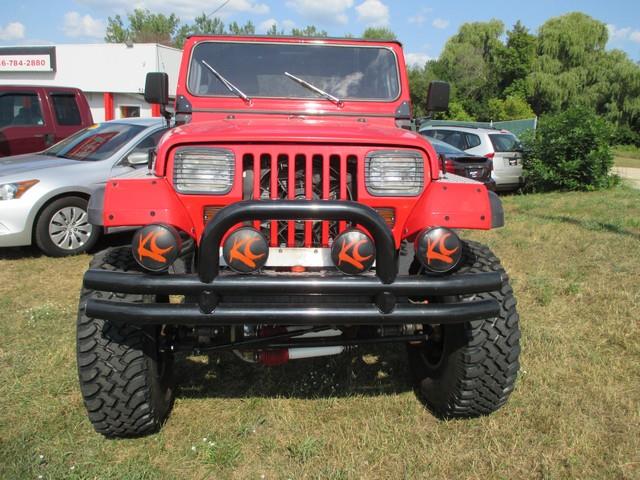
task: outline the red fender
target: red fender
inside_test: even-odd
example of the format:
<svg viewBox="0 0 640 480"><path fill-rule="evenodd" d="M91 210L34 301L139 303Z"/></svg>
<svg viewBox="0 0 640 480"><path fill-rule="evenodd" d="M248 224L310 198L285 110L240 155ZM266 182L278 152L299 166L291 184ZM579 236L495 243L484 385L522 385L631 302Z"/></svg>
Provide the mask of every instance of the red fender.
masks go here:
<svg viewBox="0 0 640 480"><path fill-rule="evenodd" d="M414 207L407 220L403 232L403 238L410 238L426 227L439 226L462 229L478 229L487 230L492 228L492 212L489 192L484 185L476 182L438 180L430 183ZM500 226L495 223L494 226Z"/></svg>
<svg viewBox="0 0 640 480"><path fill-rule="evenodd" d="M165 178L151 177L150 178L112 179L108 181L105 188L103 214L104 227L135 226L142 226L154 223L160 223L169 224L195 237L195 229L191 219L172 187Z"/></svg>

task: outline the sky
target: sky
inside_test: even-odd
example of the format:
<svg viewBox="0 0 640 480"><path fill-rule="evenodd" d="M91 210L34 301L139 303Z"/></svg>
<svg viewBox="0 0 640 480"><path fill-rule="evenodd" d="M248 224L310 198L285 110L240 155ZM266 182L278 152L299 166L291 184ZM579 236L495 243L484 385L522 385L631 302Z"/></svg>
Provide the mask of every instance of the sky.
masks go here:
<svg viewBox="0 0 640 480"><path fill-rule="evenodd" d="M420 64L439 55L447 39L454 34L462 23L473 21L483 21L495 18L503 21L508 28L520 19L533 32L549 18L573 11L581 11L607 24L610 35L608 48L623 49L634 61L640 61L640 0L583 0L579 1L557 0L481 0L456 0L445 2L409 0L148 0L3 0L4 7L0 10L0 46L13 45L35 45L65 43L102 43L108 17L118 14L123 16L134 8L146 8L154 12L177 14L183 23L204 12L208 14L220 8L215 15L221 17L226 23L236 21L241 24L250 19L257 27L257 33L264 33L273 23L287 31L293 26L301 28L312 23L332 36L359 35L369 26L384 26L393 30L404 45L408 63Z"/></svg>

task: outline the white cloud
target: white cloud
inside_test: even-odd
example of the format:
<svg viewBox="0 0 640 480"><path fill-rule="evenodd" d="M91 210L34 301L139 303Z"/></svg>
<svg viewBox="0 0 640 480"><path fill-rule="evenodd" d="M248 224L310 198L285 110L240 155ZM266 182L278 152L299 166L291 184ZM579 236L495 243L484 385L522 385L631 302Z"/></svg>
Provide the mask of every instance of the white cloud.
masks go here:
<svg viewBox="0 0 640 480"><path fill-rule="evenodd" d="M11 40L16 40L24 38L26 29L22 23L18 22L11 22L4 26L0 26L0 40L6 41Z"/></svg>
<svg viewBox="0 0 640 480"><path fill-rule="evenodd" d="M428 14L430 14L433 10L433 8L429 7L424 7L419 10L419 12L412 16L408 17L408 22L412 24L422 25L427 19Z"/></svg>
<svg viewBox="0 0 640 480"><path fill-rule="evenodd" d="M628 28L618 28L612 24L607 24L607 28L609 35L609 39L613 40L618 39L624 39L628 37L631 32L631 28L627 27Z"/></svg>
<svg viewBox="0 0 640 480"><path fill-rule="evenodd" d="M370 26L387 26L389 23L389 8L380 0L364 0L364 2L357 6L356 10L358 14L358 19Z"/></svg>
<svg viewBox="0 0 640 480"><path fill-rule="evenodd" d="M258 32L262 32L263 33L271 29L275 24L276 28L278 24L277 19L271 18L260 23L257 28Z"/></svg>
<svg viewBox="0 0 640 480"><path fill-rule="evenodd" d="M269 31L274 24L278 30L283 30L287 33L289 33L291 29L295 26L295 22L288 20L278 21L274 18L270 18L262 22L258 25L257 30L260 34Z"/></svg>
<svg viewBox="0 0 640 480"><path fill-rule="evenodd" d="M88 14L83 16L79 13L75 11L69 11L64 16L64 23L62 28L66 36L73 37L89 37L100 38L105 35L105 25L103 21L98 19L95 19Z"/></svg>
<svg viewBox="0 0 640 480"><path fill-rule="evenodd" d="M181 20L188 20L203 13L210 14L222 3L218 2L204 2L200 0L182 0L171 2L164 0L76 0L77 3L101 9L111 15L115 13L123 15L135 9L148 9L153 12L157 12L165 14L174 13L179 16ZM214 15L220 17L225 18L235 13L242 13L260 15L266 15L271 11L268 5L255 0L231 0Z"/></svg>
<svg viewBox="0 0 640 480"><path fill-rule="evenodd" d="M450 23L449 21L441 18L435 18L432 23L433 27L437 28L438 29L444 29L448 27Z"/></svg>
<svg viewBox="0 0 640 480"><path fill-rule="evenodd" d="M412 24L422 25L426 20L426 19L425 15L419 13L415 15L408 18L408 22Z"/></svg>
<svg viewBox="0 0 640 480"><path fill-rule="evenodd" d="M302 16L311 21L322 23L330 23L346 24L349 19L346 11L353 6L355 0L287 0L286 6L293 9Z"/></svg>
<svg viewBox="0 0 640 480"><path fill-rule="evenodd" d="M405 53L405 60L407 65L412 67L416 67L423 68L426 62L433 58L424 53Z"/></svg>
<svg viewBox="0 0 640 480"><path fill-rule="evenodd" d="M607 24L607 28L609 35L609 41L618 42L631 41L635 43L640 43L640 30L634 30L630 27L618 28L612 24Z"/></svg>

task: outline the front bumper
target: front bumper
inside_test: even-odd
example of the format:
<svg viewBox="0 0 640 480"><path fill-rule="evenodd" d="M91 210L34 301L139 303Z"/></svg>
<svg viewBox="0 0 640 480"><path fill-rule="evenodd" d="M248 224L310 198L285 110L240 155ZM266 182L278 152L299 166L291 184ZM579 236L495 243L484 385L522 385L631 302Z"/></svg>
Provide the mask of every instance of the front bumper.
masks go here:
<svg viewBox="0 0 640 480"><path fill-rule="evenodd" d="M30 245L32 242L32 234L29 219L33 204L22 199L6 200L0 201L0 247L10 247Z"/></svg>
<svg viewBox="0 0 640 480"><path fill-rule="evenodd" d="M128 303L90 298L86 305L87 316L138 325L160 324L179 325L230 325L253 324L284 325L318 325L447 324L494 317L500 312L496 300L478 300L453 303L441 303L410 300L486 292L499 289L502 282L501 274L496 272L442 276L408 275L398 276L397 257L393 237L383 219L372 209L359 203L347 201L325 201L279 200L239 202L222 210L208 223L200 243L197 274L177 274L153 275L95 270L89 270L84 276L84 286L91 290L151 295L184 295L188 302L180 304L160 303ZM236 224L251 220L346 220L363 227L372 235L376 245L376 275L349 276L341 275L267 273L248 275L235 274L220 270L220 244L225 233Z"/></svg>

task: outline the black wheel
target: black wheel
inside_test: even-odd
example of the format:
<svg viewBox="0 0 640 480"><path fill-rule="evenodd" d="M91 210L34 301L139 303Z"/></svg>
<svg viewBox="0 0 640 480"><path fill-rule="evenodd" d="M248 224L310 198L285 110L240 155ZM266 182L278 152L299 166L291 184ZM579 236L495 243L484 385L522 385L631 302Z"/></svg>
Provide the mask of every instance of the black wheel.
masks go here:
<svg viewBox="0 0 640 480"><path fill-rule="evenodd" d="M77 325L77 358L80 386L89 418L96 431L108 437L137 437L158 431L170 411L174 397L171 371L172 363L171 355L159 350L160 328L141 328L87 317L85 313L86 302L89 297L128 302L144 302L153 299L148 296L99 292L83 289L80 297ZM91 263L90 268L118 271L140 271L133 258L129 247L116 247L96 254Z"/></svg>
<svg viewBox="0 0 640 480"><path fill-rule="evenodd" d="M416 391L428 408L437 416L443 418L467 418L493 413L505 403L514 387L519 367L520 345L519 317L516 308L516 302L506 274L498 259L487 247L475 242L463 242L464 253L460 273L499 271L504 274L501 290L467 296L444 299L440 301L454 301L478 299L496 299L500 305L499 317L452 325L435 326L427 342L408 346L410 365L416 381Z"/></svg>
<svg viewBox="0 0 640 480"><path fill-rule="evenodd" d="M45 207L39 215L35 227L35 240L38 247L46 254L53 257L59 257L79 254L88 250L94 246L98 240L101 232L101 228L91 225L88 221L88 201L81 197L71 196L57 199Z"/></svg>

